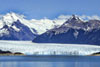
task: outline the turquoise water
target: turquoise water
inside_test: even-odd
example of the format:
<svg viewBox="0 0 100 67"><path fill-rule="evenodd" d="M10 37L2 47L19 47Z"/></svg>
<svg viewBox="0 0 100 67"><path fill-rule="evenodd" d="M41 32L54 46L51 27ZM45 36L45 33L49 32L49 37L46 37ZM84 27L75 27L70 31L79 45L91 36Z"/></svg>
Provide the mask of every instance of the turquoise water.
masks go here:
<svg viewBox="0 0 100 67"><path fill-rule="evenodd" d="M92 56L7 56L3 57L5 56L0 56L0 67L100 67L100 57Z"/></svg>

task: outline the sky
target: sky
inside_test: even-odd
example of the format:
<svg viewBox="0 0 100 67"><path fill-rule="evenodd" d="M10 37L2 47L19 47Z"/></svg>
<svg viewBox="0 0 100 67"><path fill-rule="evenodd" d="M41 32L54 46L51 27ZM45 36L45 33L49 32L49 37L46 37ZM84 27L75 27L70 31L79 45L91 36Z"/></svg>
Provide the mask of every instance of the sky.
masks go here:
<svg viewBox="0 0 100 67"><path fill-rule="evenodd" d="M46 17L50 19L52 19L56 18L60 15L70 15L74 14L81 15L90 15L88 16L95 15L99 15L100 17L100 0L0 0L0 14L5 14L9 12L14 12L20 14L25 14L23 15L27 16L28 19L32 19L32 18L36 19L40 19Z"/></svg>

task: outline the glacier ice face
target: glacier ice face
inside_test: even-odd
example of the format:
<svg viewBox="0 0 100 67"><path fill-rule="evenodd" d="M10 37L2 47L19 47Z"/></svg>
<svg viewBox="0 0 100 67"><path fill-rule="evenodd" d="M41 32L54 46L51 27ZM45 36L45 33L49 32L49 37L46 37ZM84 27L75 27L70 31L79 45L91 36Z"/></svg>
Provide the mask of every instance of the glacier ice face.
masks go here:
<svg viewBox="0 0 100 67"><path fill-rule="evenodd" d="M47 43L33 43L30 41L0 41L0 50L6 51L10 51L14 53L15 52L20 52L25 54L26 55L88 55L98 52L100 52L100 46L88 45L81 45L77 44L79 45L75 44L61 44Z"/></svg>

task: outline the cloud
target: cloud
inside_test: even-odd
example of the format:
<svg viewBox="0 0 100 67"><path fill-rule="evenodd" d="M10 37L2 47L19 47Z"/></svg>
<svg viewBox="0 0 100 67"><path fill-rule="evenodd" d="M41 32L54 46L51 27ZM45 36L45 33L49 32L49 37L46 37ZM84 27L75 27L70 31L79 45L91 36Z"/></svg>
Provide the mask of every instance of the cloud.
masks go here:
<svg viewBox="0 0 100 67"><path fill-rule="evenodd" d="M96 15L89 16L87 15L75 15L78 17L82 20L86 21L89 20L100 20L100 16ZM59 18L57 19L68 19L73 15L61 15L57 17Z"/></svg>
<svg viewBox="0 0 100 67"><path fill-rule="evenodd" d="M100 20L100 16L96 15L89 16L87 15L75 15L78 17L82 20L86 21L89 20L95 20L93 19L97 20ZM58 17L53 19L53 20L57 19L55 20L64 20L64 21L72 17L72 15L62 15L58 16ZM17 15L18 17L27 19L28 18L24 15L12 12L10 12ZM6 15L4 15L4 14L0 14L0 18L1 18ZM42 19L46 19L51 20L46 17L45 17L43 18ZM38 20L36 19L32 18L34 19L30 19L32 20L35 19L33 20ZM10 13L7 13L6 16L8 14ZM41 20L41 19L40 19L40 20Z"/></svg>
<svg viewBox="0 0 100 67"><path fill-rule="evenodd" d="M92 16L87 18L92 19L100 20L100 17L96 15Z"/></svg>
<svg viewBox="0 0 100 67"><path fill-rule="evenodd" d="M3 16L5 15L0 15L0 20Z"/></svg>
<svg viewBox="0 0 100 67"><path fill-rule="evenodd" d="M68 19L73 15L61 15L57 17L59 18L57 19Z"/></svg>

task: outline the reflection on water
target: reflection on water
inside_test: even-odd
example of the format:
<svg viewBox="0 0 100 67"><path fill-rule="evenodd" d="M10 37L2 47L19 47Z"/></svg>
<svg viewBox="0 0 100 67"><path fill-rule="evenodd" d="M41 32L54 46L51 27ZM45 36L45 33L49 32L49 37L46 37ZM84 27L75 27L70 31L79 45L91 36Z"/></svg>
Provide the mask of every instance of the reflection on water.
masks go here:
<svg viewBox="0 0 100 67"><path fill-rule="evenodd" d="M100 67L100 63L98 62L0 62L0 67Z"/></svg>

